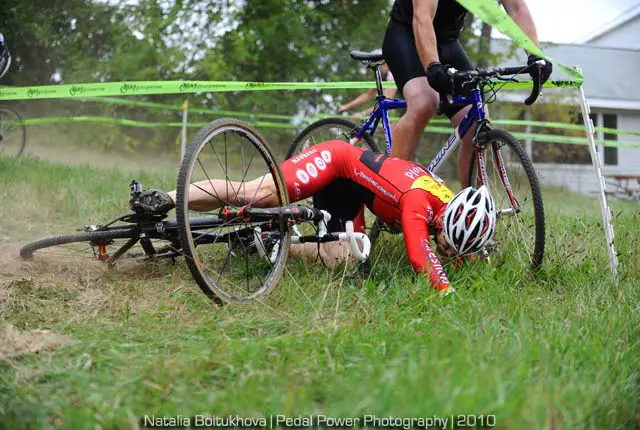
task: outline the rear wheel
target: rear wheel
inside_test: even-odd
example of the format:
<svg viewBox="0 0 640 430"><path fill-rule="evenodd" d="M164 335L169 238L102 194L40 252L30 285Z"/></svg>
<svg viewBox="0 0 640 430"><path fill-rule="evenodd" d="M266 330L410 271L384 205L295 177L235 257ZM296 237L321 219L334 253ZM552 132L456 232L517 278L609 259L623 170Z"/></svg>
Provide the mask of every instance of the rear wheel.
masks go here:
<svg viewBox="0 0 640 430"><path fill-rule="evenodd" d="M487 185L496 205L498 220L492 242L487 248L493 261L500 263L510 262L520 268L539 268L543 260L545 241L545 224L543 202L539 184L533 165L522 145L510 134L501 130L492 130L480 137L486 145L482 151L487 177ZM469 183L478 187L484 182L478 172L477 158L475 154L470 170ZM503 183L502 170L506 174L507 184Z"/></svg>
<svg viewBox="0 0 640 430"><path fill-rule="evenodd" d="M360 127L353 122L343 118L325 118L312 123L297 135L290 147L286 157L288 159L314 145L325 141L337 139L349 142L353 138ZM368 133L365 133L356 145L373 151L378 152L378 148L373 139Z"/></svg>
<svg viewBox="0 0 640 430"><path fill-rule="evenodd" d="M23 152L26 142L26 125L20 124L21 118L18 112L6 106L0 106L0 156L9 157L19 157Z"/></svg>
<svg viewBox="0 0 640 430"><path fill-rule="evenodd" d="M287 220L283 218L271 225L268 232L264 231L264 223L257 223L240 217L224 220L223 209L237 210L243 207L264 207L268 201L270 206L283 207L288 205L287 189L278 165L268 145L259 133L244 122L234 119L219 119L205 126L190 143L181 165L177 185L176 214L180 239L188 267L202 291L216 303L244 301L255 299L268 293L276 286L284 270L289 248L290 236ZM197 228L198 218L220 216L220 223L204 228ZM245 191L253 187L258 190L273 189L273 194L265 195L262 191L251 193ZM215 237L202 243L199 238ZM262 187L273 180L273 187ZM201 203L199 212L193 209ZM199 194L201 200L196 201Z"/></svg>

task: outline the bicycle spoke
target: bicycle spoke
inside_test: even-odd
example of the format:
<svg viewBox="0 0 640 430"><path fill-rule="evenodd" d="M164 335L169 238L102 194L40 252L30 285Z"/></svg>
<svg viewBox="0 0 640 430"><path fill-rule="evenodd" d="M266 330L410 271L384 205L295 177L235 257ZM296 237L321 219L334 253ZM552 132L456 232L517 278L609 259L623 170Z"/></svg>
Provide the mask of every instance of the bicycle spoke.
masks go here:
<svg viewBox="0 0 640 430"><path fill-rule="evenodd" d="M218 200L218 201L227 205L229 205L229 203L221 199L218 194L217 191L213 185L212 181L200 159L198 157L198 162L210 185L212 190L214 190L214 191L216 195L215 196L202 188L195 183L190 184L194 186L195 186L207 194L213 197Z"/></svg>
<svg viewBox="0 0 640 430"><path fill-rule="evenodd" d="M227 181L227 188L230 184L231 186L232 191L235 195L235 190L232 184L230 183L230 179L228 175L228 170L224 168L216 150L214 146L209 142L208 146L212 149L221 168L223 168L226 181ZM226 139L227 133L223 133L224 137L225 147L226 149ZM228 187L227 189L227 196L228 194ZM225 153L226 155L226 150Z"/></svg>

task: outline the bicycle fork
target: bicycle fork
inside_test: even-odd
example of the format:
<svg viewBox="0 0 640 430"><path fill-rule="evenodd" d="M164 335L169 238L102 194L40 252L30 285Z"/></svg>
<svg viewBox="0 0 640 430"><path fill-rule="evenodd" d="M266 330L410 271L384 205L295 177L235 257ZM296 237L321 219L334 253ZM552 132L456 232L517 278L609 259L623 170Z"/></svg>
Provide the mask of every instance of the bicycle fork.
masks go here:
<svg viewBox="0 0 640 430"><path fill-rule="evenodd" d="M503 157L499 150L496 142L492 142L491 146L495 162L500 174L500 180L506 190L510 205L510 208L498 209L496 214L497 218L504 216L514 216L520 212L519 203L514 195L512 187L508 178ZM476 161L481 183L489 188L488 176L486 171L485 156L484 151L487 146L485 145L476 145Z"/></svg>

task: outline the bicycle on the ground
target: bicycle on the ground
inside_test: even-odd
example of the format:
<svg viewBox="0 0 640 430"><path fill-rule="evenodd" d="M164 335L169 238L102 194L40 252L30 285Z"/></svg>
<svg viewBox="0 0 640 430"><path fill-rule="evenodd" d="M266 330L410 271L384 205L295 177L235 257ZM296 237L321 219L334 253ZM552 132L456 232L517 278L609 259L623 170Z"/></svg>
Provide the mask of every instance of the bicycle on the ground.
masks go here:
<svg viewBox="0 0 640 430"><path fill-rule="evenodd" d="M341 233L327 233L323 227L330 218L327 212L298 205L290 205L284 178L268 144L258 132L244 122L234 119L219 119L205 126L191 142L180 167L176 191L176 220L166 220L166 215L147 215L134 211L104 224L83 226L78 233L43 239L26 245L19 251L24 260L39 255L70 257L79 254L112 265L124 259L156 259L184 257L191 274L203 292L218 304L256 299L270 292L282 277L291 243L318 243L347 240L355 257L362 261L368 256L370 245L365 234L354 233L352 223ZM209 212L199 212L189 208L189 194L197 189L206 190L198 183L220 178L233 188L230 195L237 195L249 178L263 178L271 174L275 185L277 205L269 208L258 207L260 202L254 195L249 203L239 207L219 195L207 194L221 203L220 209ZM316 233L308 235L292 234L293 226L312 223L317 226ZM130 186L131 201L135 202L141 191L141 185L135 181Z"/></svg>
<svg viewBox="0 0 640 430"><path fill-rule="evenodd" d="M21 123L22 119L18 111L5 105L0 105L0 157L18 157L22 155L26 144L26 126Z"/></svg>
<svg viewBox="0 0 640 430"><path fill-rule="evenodd" d="M468 71L449 70L450 77L455 82L471 88L471 96L454 95L452 103L442 97L440 111L449 103L471 105L471 109L429 164L424 167L434 175L459 144L462 138L476 126L473 138L473 156L468 178L469 184L479 186L483 184L487 185L495 201L499 220L493 240L486 250L500 264L510 258L523 267L539 268L543 260L545 240L545 223L542 196L538 180L532 163L523 146L508 132L492 128L485 105L495 100L495 94L500 90L499 81L515 81L515 76L529 73L532 67L540 67L541 63L529 66L483 69ZM341 139L374 151L378 149L373 137L380 123L384 130L387 154L391 155L392 137L387 111L407 107L404 100L389 100L384 97L379 66L385 61L380 49L372 52L351 51L351 57L364 63L374 72L377 90L376 105L370 115L360 127L346 118L327 118L316 121L304 129L294 140L287 154L288 158L314 144L331 139ZM541 86L539 81L534 81L532 91L524 103L533 104L540 93ZM371 236L372 242L380 229L375 223Z"/></svg>

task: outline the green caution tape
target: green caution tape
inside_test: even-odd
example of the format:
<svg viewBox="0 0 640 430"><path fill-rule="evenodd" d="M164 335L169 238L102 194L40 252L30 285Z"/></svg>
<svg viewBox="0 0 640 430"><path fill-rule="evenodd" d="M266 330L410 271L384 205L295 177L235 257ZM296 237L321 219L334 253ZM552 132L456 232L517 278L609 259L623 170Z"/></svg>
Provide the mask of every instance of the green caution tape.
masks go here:
<svg viewBox="0 0 640 430"><path fill-rule="evenodd" d="M585 145L589 144L586 137L575 137L543 134L539 134L515 132L509 132L514 136L521 140L529 139L540 142L568 144ZM628 142L609 140L595 140L595 144L611 147L640 148L640 142ZM448 134L449 135L453 133L453 129L444 127L428 126L425 130L426 133Z"/></svg>
<svg viewBox="0 0 640 430"><path fill-rule="evenodd" d="M287 90L353 89L362 89L375 88L375 82L358 81L350 82L237 82L215 81L150 81L146 82L129 82L95 83L72 85L56 85L21 87L0 87L0 100L17 100L63 98L79 98L113 96L129 96L159 94L182 94L206 92ZM580 87L581 81L548 81L544 86L548 88L559 87ZM508 82L500 83L501 88L508 89L519 89L532 87L530 81L523 82ZM384 87L393 87L396 85L389 82Z"/></svg>
<svg viewBox="0 0 640 430"><path fill-rule="evenodd" d="M99 97L94 98L85 98L80 100L85 101L96 102L115 105L133 106L144 107L154 109L160 109L178 111L184 111L183 105L174 105L159 103L139 101L125 98ZM192 113L212 115L229 115L241 118L261 118L285 120L290 121L294 115L257 113L212 109L188 107L188 112Z"/></svg>
<svg viewBox="0 0 640 430"><path fill-rule="evenodd" d="M53 85L25 87L4 87L0 89L0 100L12 100L62 98L80 98L106 96L128 96L158 94L182 94L206 92L247 91L275 90L332 89L365 89L375 87L375 82L251 82L229 81L144 81L142 82L123 82Z"/></svg>
<svg viewBox="0 0 640 430"><path fill-rule="evenodd" d="M247 112L188 107L189 113L193 113L222 116L227 115L243 118L258 118L275 119L289 121L293 119L295 115L276 114L272 114L257 112ZM118 105L126 105L177 111L181 111L184 109L182 105L173 105L160 103L148 102L119 98L101 97L99 98L88 98L82 100ZM503 125L544 127L569 130L584 131L584 125L544 121L522 120L507 120L495 119L491 121L494 124ZM596 127L594 131L610 134L640 136L640 131L628 131L602 127ZM309 123L317 119L322 118L335 117L331 114L318 114L311 117L304 118L305 123ZM439 118L435 118L430 121L431 124L449 124L449 120ZM398 121L399 117L391 117L389 120L393 122Z"/></svg>
<svg viewBox="0 0 640 430"><path fill-rule="evenodd" d="M59 118L44 118L24 119L21 121L2 121L3 124L20 125L18 124L31 125L40 125L66 123L76 123L85 122L115 124L128 126L154 128L157 127L171 127L178 128L184 125L180 122L171 122L165 123L149 122L115 118L92 116L77 116L79 117ZM543 134L511 132L513 135L520 139L528 139L541 142L571 144L586 145L587 141L585 137L575 137ZM276 122L252 121L247 121L256 127L269 128L299 129L303 126L298 126L286 123ZM596 144L613 147L640 148L640 142L628 142L608 140L596 140ZM449 134L453 133L453 129L448 127L440 127L431 125L424 131L428 133L445 134ZM190 122L187 126L191 128L200 128L206 125L208 122Z"/></svg>
<svg viewBox="0 0 640 430"><path fill-rule="evenodd" d="M249 82L227 81L144 81L140 82L121 82L54 85L22 87L0 87L0 100L12 100L62 98L77 98L115 96L127 96L157 94L179 94L234 91L343 89L366 89L375 87L375 82ZM522 48L541 57L553 62L575 80L560 80L546 82L544 87L580 87L584 78L579 72L548 57L533 43L515 23L493 0L458 0L462 5L481 19L507 35ZM531 82L506 82L501 84L504 89L530 88ZM388 82L385 86L393 87L394 83Z"/></svg>
<svg viewBox="0 0 640 430"><path fill-rule="evenodd" d="M483 21L505 34L520 47L524 50L550 61L555 64L568 75L575 78L580 83L584 82L584 77L576 70L549 57L543 53L511 18L495 1L489 0L458 0L465 8Z"/></svg>
<svg viewBox="0 0 640 430"><path fill-rule="evenodd" d="M584 79L583 75L571 67L558 62L545 55L531 40L494 0L458 0L459 3L485 23L489 24L506 35L519 46L525 50L549 61L555 64L570 76L575 78L581 84Z"/></svg>
<svg viewBox="0 0 640 430"><path fill-rule="evenodd" d="M79 116L75 117L38 118L26 119L20 121L10 120L0 121L0 124L17 125L43 125L67 123L80 123L85 122L98 123L115 124L129 126L150 128L161 127L183 127L183 122L169 122L163 123L132 120L119 118L115 118L95 116ZM273 128L299 129L300 127L291 124L256 121L247 121L258 127ZM208 124L208 122L189 122L186 127L193 128L201 128Z"/></svg>

